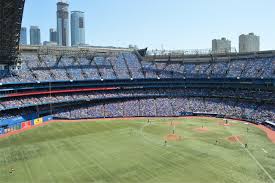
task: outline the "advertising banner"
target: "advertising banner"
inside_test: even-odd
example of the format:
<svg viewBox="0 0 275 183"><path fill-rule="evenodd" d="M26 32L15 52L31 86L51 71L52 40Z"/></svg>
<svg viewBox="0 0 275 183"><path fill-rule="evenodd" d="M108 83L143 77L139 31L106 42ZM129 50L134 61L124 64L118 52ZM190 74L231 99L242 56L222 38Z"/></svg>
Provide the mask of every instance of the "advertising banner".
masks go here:
<svg viewBox="0 0 275 183"><path fill-rule="evenodd" d="M27 128L31 127L31 121L26 121L28 122L22 122L21 124L21 128Z"/></svg>
<svg viewBox="0 0 275 183"><path fill-rule="evenodd" d="M43 123L43 118L39 118L34 120L34 125L38 125Z"/></svg>

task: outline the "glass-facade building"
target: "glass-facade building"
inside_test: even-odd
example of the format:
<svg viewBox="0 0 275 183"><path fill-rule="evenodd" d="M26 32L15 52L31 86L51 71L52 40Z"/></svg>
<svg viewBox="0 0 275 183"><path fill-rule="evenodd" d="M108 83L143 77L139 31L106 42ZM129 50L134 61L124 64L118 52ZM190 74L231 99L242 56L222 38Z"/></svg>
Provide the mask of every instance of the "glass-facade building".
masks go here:
<svg viewBox="0 0 275 183"><path fill-rule="evenodd" d="M61 1L57 3L57 41L58 45L63 46L69 46L69 4Z"/></svg>
<svg viewBox="0 0 275 183"><path fill-rule="evenodd" d="M49 31L50 39L49 38L50 42L53 42L57 43L57 31L55 29L51 28Z"/></svg>
<svg viewBox="0 0 275 183"><path fill-rule="evenodd" d="M22 27L20 33L20 45L27 45L27 28L26 27Z"/></svg>
<svg viewBox="0 0 275 183"><path fill-rule="evenodd" d="M78 11L72 11L71 14L71 44L72 46L83 45L85 44L85 21L84 12Z"/></svg>
<svg viewBox="0 0 275 183"><path fill-rule="evenodd" d="M41 44L40 29L38 26L31 26L30 29L30 45L39 45Z"/></svg>

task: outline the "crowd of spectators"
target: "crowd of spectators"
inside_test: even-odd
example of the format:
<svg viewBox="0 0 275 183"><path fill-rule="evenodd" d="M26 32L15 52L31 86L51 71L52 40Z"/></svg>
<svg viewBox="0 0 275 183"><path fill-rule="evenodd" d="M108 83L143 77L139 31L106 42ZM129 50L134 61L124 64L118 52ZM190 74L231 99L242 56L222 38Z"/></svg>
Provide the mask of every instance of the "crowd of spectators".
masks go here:
<svg viewBox="0 0 275 183"><path fill-rule="evenodd" d="M137 99L122 102L118 102L101 104L92 104L81 106L78 108L64 108L60 111L56 111L54 114L55 117L60 118L70 119L93 118L127 117L134 117L138 116L151 117L160 116L164 117L177 116L181 116L186 113L215 114L224 116L230 118L245 119L256 122L263 122L267 120L274 121L275 117L275 111L273 106L268 104L265 105L242 101L229 99L194 98L175 97L171 98Z"/></svg>
<svg viewBox="0 0 275 183"><path fill-rule="evenodd" d="M118 102L112 101L112 100L99 103L88 103L72 107L70 106L66 107L62 107L62 109L53 109L54 117L68 119L98 118L125 117L148 116L146 117L161 116L181 116L184 114L197 113L222 115L229 118L247 119L248 120L258 122L263 122L267 120L274 121L275 117L275 110L273 104L263 103L255 103L252 101L248 101L236 99L220 98L198 97L179 97L173 96L175 97L165 97L139 98L133 98ZM29 108L21 109L19 113L11 113L8 111L1 111L0 120L23 115L30 114ZM22 101L28 102L33 99L22 99Z"/></svg>
<svg viewBox="0 0 275 183"><path fill-rule="evenodd" d="M192 97L225 98L259 100L267 100L275 102L275 96L274 92L270 91L263 91L247 89L239 90L241 89L226 89L204 88L162 88L158 89L145 89L133 90L135 89L128 90L100 91L96 91L73 93L65 93L57 94L41 95L25 97L13 97L1 98L0 105L0 110L11 108L16 108L20 107L33 105L34 106L51 103L70 102L82 100L83 101L90 101L94 99L107 99L131 97L145 97L143 96L162 97L166 96L169 97L177 96L186 97Z"/></svg>
<svg viewBox="0 0 275 183"><path fill-rule="evenodd" d="M6 120L18 117L18 118L24 116L28 115L32 115L36 113L37 113L37 111L33 109L27 108L25 109L10 111L0 111L0 121L2 120Z"/></svg>
<svg viewBox="0 0 275 183"><path fill-rule="evenodd" d="M102 57L83 58L62 57L58 57L51 55L40 57L37 55L22 55L21 58L22 62L21 69L11 71L3 70L0 71L0 83L26 82L49 81L89 80L122 79L165 78L270 78L274 77L275 66L275 58L271 57L267 58L261 58L219 61L213 62L199 62L194 63L184 62L154 62L140 61L135 54L128 52L124 53Z"/></svg>

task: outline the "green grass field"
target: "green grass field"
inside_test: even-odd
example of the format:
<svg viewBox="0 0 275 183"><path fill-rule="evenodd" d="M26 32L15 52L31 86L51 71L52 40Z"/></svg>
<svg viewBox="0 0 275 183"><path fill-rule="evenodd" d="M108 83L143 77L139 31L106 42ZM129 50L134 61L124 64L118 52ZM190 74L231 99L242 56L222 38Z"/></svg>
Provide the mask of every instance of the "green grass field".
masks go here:
<svg viewBox="0 0 275 183"><path fill-rule="evenodd" d="M125 120L117 120L75 123L54 123L44 126L16 135L0 139L0 183L108 183L211 183L271 183L275 177L275 146L261 130L251 125L230 121L233 126L225 127L218 124L221 119L202 119L198 118L190 119L152 119L152 125L147 123L147 119ZM165 147L164 137L172 132L173 127L168 124L172 121L179 123L174 131L183 138L179 141L169 141ZM242 136L241 142L229 142L227 138L233 135ZM193 129L203 127L209 130L204 132L199 132ZM248 143L248 150L243 147L240 143ZM10 173L12 167L16 170ZM250 128L247 134L247 127Z"/></svg>

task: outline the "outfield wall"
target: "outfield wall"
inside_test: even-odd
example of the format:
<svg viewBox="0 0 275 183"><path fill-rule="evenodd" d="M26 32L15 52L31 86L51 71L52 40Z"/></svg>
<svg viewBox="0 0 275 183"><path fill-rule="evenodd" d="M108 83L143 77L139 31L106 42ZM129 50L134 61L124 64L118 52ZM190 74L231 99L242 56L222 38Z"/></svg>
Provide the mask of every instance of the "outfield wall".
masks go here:
<svg viewBox="0 0 275 183"><path fill-rule="evenodd" d="M53 120L53 117L51 116L46 116L44 117L31 119L29 120L24 120L24 118L22 117L18 117L20 118L6 120L6 125L0 127L0 134L5 134L22 129L26 129L31 127L34 126L40 125L46 122Z"/></svg>

